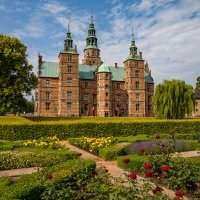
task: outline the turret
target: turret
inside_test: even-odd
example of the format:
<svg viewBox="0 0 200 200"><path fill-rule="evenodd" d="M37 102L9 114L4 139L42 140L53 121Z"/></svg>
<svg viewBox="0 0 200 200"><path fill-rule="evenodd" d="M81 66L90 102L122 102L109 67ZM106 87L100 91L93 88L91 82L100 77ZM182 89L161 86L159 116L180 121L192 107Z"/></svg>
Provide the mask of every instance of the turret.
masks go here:
<svg viewBox="0 0 200 200"><path fill-rule="evenodd" d="M139 56L138 54L137 47L135 43L135 40L134 35L132 32L132 37L129 55L124 62L125 70L125 86L127 91L128 97L128 115L136 117L140 116L141 117L145 116L145 91L144 70L144 61L142 57L142 52L139 52Z"/></svg>
<svg viewBox="0 0 200 200"><path fill-rule="evenodd" d="M111 99L112 81L112 75L109 66L103 64L98 68L97 77L97 86L98 84L97 91L97 115L100 116L106 117L108 116L112 116Z"/></svg>
<svg viewBox="0 0 200 200"><path fill-rule="evenodd" d="M77 52L77 48L73 46L73 39L68 25L68 29L64 43L64 49L60 52L59 57L59 105L58 114L61 116L79 116L79 55Z"/></svg>
<svg viewBox="0 0 200 200"><path fill-rule="evenodd" d="M98 40L96 36L96 31L93 20L93 17L91 17L91 19L88 30L88 34L86 38L86 46L84 50L84 55L83 64L94 65L100 65L101 63L100 53L100 49L98 47Z"/></svg>

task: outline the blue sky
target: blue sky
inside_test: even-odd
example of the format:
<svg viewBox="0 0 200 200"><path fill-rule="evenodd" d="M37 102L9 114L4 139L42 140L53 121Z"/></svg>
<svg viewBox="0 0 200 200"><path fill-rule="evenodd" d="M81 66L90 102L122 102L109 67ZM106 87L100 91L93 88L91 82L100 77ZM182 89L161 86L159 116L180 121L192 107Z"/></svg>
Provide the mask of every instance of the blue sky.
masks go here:
<svg viewBox="0 0 200 200"><path fill-rule="evenodd" d="M121 65L128 54L131 36L131 28L133 25L135 34L137 47L143 52L143 56L148 62L151 68L156 84L165 79L182 79L194 85L197 77L200 73L200 0L100 0L16 0L12 1L4 0L0 0L0 11L1 15L0 22L0 32L6 34L18 37L28 46L28 54L29 60L34 66L34 70L37 71L37 55L39 51L46 60L56 61L59 52L63 47L63 42L67 28L68 23L70 18L71 30L73 35L74 43L77 44L80 55L80 63L83 56L83 51L85 44L85 39L89 21L91 14L94 15L97 32L99 46L101 50L101 56L103 61L108 64L113 64L117 62Z"/></svg>

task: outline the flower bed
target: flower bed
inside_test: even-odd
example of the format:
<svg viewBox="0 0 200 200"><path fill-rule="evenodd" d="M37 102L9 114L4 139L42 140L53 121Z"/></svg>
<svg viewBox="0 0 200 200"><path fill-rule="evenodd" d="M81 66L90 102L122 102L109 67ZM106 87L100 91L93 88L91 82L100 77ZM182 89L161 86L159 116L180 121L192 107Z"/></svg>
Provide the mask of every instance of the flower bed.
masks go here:
<svg viewBox="0 0 200 200"><path fill-rule="evenodd" d="M189 194L189 196L200 194L198 187L200 180L200 158L191 158L187 159L181 158L173 158L161 155L150 156L138 155L129 155L127 156L123 156L118 158L118 166L132 172L138 173L146 178L150 178L156 183L162 184L176 191L180 192L184 192L185 194Z"/></svg>
<svg viewBox="0 0 200 200"><path fill-rule="evenodd" d="M84 137L80 137L82 138L77 138L69 139L69 142L79 147L95 154L98 154L100 150L101 149L109 146L115 143L116 141L117 140L113 138L115 137L108 137L94 138Z"/></svg>

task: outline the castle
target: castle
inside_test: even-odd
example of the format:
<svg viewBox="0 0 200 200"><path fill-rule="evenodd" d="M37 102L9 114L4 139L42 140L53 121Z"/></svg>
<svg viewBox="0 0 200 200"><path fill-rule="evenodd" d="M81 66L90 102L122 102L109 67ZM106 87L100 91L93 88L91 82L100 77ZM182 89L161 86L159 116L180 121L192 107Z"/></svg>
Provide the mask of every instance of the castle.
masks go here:
<svg viewBox="0 0 200 200"><path fill-rule="evenodd" d="M73 46L73 39L69 27L64 42L64 49L58 54L59 62L52 62L44 61L41 55L39 55L38 62L38 85L36 90L35 115L40 116L129 116L136 117L153 116L152 109L152 98L154 91L154 81L151 75L148 65L144 60L142 56L142 52L138 52L134 37L133 34L130 49L128 57L124 59L123 66L119 66L116 62L113 67L104 63L101 58L96 35L96 31L93 20L89 23L88 34L86 40L86 46L84 50L84 58L82 64L79 64L79 55L76 46Z"/></svg>

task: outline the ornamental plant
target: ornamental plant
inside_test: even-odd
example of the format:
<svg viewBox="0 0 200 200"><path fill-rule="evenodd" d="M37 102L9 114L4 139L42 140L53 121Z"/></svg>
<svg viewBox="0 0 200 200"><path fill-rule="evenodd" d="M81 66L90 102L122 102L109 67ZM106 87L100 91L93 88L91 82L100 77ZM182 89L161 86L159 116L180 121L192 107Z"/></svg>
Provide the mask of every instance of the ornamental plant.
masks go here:
<svg viewBox="0 0 200 200"><path fill-rule="evenodd" d="M72 139L68 140L73 144L78 146L90 152L97 154L99 153L100 149L110 146L110 145L115 143L116 141L117 140L113 137L106 137L94 138L86 137L82 137L80 138Z"/></svg>
<svg viewBox="0 0 200 200"><path fill-rule="evenodd" d="M47 148L51 148L56 149L61 147L59 139L55 136L51 137L41 137L40 139L36 140L37 139L29 140L25 141L23 144L23 146L28 147L34 147Z"/></svg>

